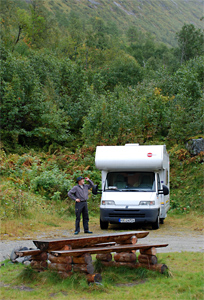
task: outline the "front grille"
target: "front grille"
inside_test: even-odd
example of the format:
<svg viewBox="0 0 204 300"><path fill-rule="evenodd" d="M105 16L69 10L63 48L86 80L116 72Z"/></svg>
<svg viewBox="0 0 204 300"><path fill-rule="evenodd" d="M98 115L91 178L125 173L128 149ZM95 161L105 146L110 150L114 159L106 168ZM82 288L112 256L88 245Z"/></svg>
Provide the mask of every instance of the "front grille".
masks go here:
<svg viewBox="0 0 204 300"><path fill-rule="evenodd" d="M145 218L145 214L140 213L140 210L126 210L128 211L120 210L114 210L113 212L109 214L109 217L115 217L130 218Z"/></svg>

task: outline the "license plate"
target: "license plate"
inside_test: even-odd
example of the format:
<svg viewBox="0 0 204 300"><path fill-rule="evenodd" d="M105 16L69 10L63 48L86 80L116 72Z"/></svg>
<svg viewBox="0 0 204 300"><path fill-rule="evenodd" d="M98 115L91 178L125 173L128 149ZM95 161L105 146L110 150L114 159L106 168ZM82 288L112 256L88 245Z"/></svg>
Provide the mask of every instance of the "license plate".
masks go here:
<svg viewBox="0 0 204 300"><path fill-rule="evenodd" d="M135 221L135 219L129 218L125 219L127 218L123 218L119 219L119 222L122 223L134 223Z"/></svg>

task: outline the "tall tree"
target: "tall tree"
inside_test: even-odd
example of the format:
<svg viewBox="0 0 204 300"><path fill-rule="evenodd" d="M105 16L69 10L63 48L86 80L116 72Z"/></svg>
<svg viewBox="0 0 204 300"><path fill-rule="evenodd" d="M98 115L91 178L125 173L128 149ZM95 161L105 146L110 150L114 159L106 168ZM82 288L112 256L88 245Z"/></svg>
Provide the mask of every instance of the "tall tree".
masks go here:
<svg viewBox="0 0 204 300"><path fill-rule="evenodd" d="M36 47L37 48L45 48L45 47L49 48L51 46L50 45L54 44L54 49L57 43L56 40L58 36L58 31L57 25L58 25L55 18L52 14L49 14L44 5L45 0L31 0L30 3L31 25L30 23L29 35L31 42L32 46Z"/></svg>
<svg viewBox="0 0 204 300"><path fill-rule="evenodd" d="M16 13L15 15L16 7L16 3L12 0L1 0L0 5L1 5L0 14L0 22L1 26L0 35L1 43L2 41L7 48L12 47L13 43L13 37L12 39L13 31L13 27L15 23L16 19Z"/></svg>
<svg viewBox="0 0 204 300"><path fill-rule="evenodd" d="M178 42L179 49L178 53L179 53L181 65L184 61L186 61L197 56L199 56L203 54L204 48L204 35L201 29L196 29L194 25L192 24L184 24L184 25L180 31L176 33L176 37Z"/></svg>

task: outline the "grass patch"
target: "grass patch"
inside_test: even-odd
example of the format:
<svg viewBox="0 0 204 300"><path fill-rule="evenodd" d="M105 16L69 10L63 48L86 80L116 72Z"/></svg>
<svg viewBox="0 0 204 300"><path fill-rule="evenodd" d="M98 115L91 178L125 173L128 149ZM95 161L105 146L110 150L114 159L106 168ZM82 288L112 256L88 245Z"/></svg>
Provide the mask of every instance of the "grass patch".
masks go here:
<svg viewBox="0 0 204 300"><path fill-rule="evenodd" d="M34 271L29 267L25 267L20 264L12 264L6 261L4 266L0 268L2 290L1 299L11 299L15 300L22 299L49 299L53 297L55 299L113 299L139 299L143 300L162 299L183 300L198 299L203 300L203 267L202 263L204 253L182 252L184 253L167 253L159 254L159 260L166 264L170 268L167 274L162 274L144 269L136 269L109 267L103 268L101 273L103 279L102 284L87 284L84 274L76 273L67 279L63 280L54 272L47 271L40 273Z"/></svg>
<svg viewBox="0 0 204 300"><path fill-rule="evenodd" d="M166 226L170 226L174 228L176 227L178 230L181 229L188 229L196 231L203 231L204 229L204 217L202 213L200 212L193 211L186 214L186 213L175 214L175 213L170 211L168 214L166 219L165 220L163 225L160 226L162 227L160 228L165 229Z"/></svg>

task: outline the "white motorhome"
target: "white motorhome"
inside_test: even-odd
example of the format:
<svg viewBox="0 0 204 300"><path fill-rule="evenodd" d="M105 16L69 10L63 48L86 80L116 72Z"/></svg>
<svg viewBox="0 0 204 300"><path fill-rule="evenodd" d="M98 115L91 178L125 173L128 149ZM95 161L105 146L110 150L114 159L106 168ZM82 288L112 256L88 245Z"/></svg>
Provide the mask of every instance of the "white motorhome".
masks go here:
<svg viewBox="0 0 204 300"><path fill-rule="evenodd" d="M96 150L95 161L96 168L102 171L102 194L100 208L100 225L101 229L107 229L109 224L120 223L151 223L153 229L158 229L160 224L162 224L170 207L169 190L169 158L165 145L151 145L127 144L124 146L97 146Z"/></svg>

